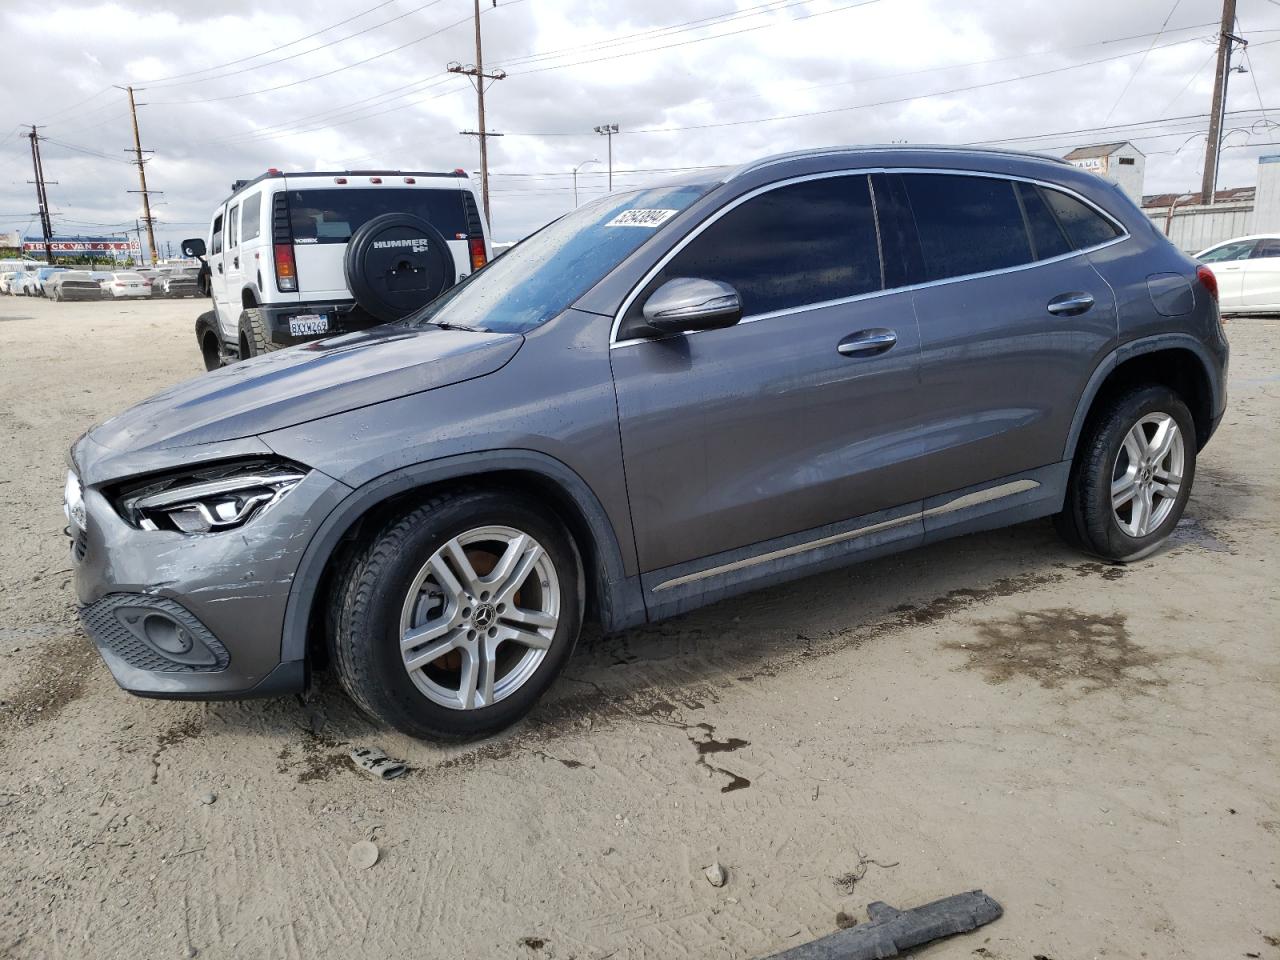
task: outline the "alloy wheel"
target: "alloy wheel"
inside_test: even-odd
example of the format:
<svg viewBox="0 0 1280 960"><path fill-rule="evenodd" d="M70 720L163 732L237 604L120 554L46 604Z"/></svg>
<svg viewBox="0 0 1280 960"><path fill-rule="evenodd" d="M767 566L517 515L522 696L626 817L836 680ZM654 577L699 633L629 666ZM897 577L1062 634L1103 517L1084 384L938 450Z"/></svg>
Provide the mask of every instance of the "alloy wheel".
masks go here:
<svg viewBox="0 0 1280 960"><path fill-rule="evenodd" d="M1160 527L1174 509L1181 487L1185 462L1185 442L1177 422L1168 414L1156 412L1144 416L1133 425L1125 436L1115 462L1112 475L1111 498L1114 518L1123 532L1134 538L1145 537Z"/></svg>
<svg viewBox="0 0 1280 960"><path fill-rule="evenodd" d="M403 664L416 688L432 702L452 709L469 710L489 706L513 694L538 671L554 638L561 610L561 591L555 567L546 550L531 535L505 525L474 528L451 539L434 552L415 577L405 599L400 620L400 647Z"/></svg>

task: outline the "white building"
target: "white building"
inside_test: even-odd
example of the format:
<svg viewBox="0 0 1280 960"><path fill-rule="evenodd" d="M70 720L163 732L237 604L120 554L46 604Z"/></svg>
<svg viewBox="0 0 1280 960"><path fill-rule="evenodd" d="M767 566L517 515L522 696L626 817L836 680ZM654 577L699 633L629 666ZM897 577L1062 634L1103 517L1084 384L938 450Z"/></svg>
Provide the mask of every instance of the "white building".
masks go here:
<svg viewBox="0 0 1280 960"><path fill-rule="evenodd" d="M1079 147L1066 154L1064 159L1073 165L1115 182L1136 204L1142 202L1145 173L1145 155L1130 143L1126 141Z"/></svg>

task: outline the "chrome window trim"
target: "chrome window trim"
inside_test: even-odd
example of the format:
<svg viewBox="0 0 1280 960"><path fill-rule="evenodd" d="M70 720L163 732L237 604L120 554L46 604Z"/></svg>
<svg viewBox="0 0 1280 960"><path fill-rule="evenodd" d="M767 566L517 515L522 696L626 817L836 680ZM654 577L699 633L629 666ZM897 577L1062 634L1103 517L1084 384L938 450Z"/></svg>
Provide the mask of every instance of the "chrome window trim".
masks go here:
<svg viewBox="0 0 1280 960"><path fill-rule="evenodd" d="M926 518L947 514L1039 488L1040 483L1027 477L961 495L932 508L816 539L719 565L664 581L650 589L655 593L774 560L792 556L825 546L850 540Z"/></svg>
<svg viewBox="0 0 1280 960"><path fill-rule="evenodd" d="M792 177L761 186L744 194L717 210L683 238L656 263L628 293L614 317L610 328L610 349L714 331L691 331L666 337L617 339L622 320L640 293L657 274L689 244L720 218L747 201L772 190L798 183L835 177L882 174L931 174L980 177L1027 183L1058 191L1076 199L1103 217L1121 232L1111 240L1049 258L1003 268L890 288L743 317L737 325L777 318L884 296L1037 268L1101 250L1129 239L1131 235L1123 223L1092 201L1068 187L1033 177L956 168L870 167L845 169ZM876 226L878 238L880 228L877 216ZM880 267L884 276L883 254ZM873 210L875 200L872 187Z"/></svg>

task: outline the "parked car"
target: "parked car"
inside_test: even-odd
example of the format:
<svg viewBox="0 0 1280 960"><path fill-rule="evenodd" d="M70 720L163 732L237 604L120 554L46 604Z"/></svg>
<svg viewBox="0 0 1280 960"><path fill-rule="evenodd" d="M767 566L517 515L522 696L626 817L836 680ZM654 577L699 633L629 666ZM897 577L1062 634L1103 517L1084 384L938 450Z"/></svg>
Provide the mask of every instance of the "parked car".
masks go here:
<svg viewBox="0 0 1280 960"><path fill-rule="evenodd" d="M171 298L193 297L197 296L197 283L199 272L199 267L162 267L152 285L153 295Z"/></svg>
<svg viewBox="0 0 1280 960"><path fill-rule="evenodd" d="M136 272L116 272L109 275L109 279L102 280L102 287L108 296L116 298L133 298L150 297L152 292L151 281Z"/></svg>
<svg viewBox="0 0 1280 960"><path fill-rule="evenodd" d="M101 281L91 271L73 270L67 270L53 274L45 283L45 293L48 298L55 301L68 301L101 300L107 295L102 286Z"/></svg>
<svg viewBox="0 0 1280 960"><path fill-rule="evenodd" d="M14 287L21 282L23 271L8 271L0 274L0 293L9 294L11 295L15 293Z"/></svg>
<svg viewBox="0 0 1280 960"><path fill-rule="evenodd" d="M1260 234L1228 240L1195 254L1195 259L1210 266L1217 278L1221 309L1227 313L1280 313L1280 234Z"/></svg>
<svg viewBox="0 0 1280 960"><path fill-rule="evenodd" d="M586 615L610 631L666 618L752 589L959 534L1052 515L1065 537L1091 555L1126 563L1152 554L1175 528L1192 488L1197 457L1224 416L1228 347L1218 316L1213 273L1176 250L1116 186L1058 160L981 149L839 148L784 155L654 188L615 193L569 212L406 320L274 353L177 385L95 428L75 444L64 495L82 620L118 683L140 695L196 699L291 694L304 688L319 648L350 696L368 713L414 736L472 736L499 730L528 711L568 660Z"/></svg>
<svg viewBox="0 0 1280 960"><path fill-rule="evenodd" d="M41 267L35 274L37 294L41 296L48 296L48 291L47 285L50 278L59 273L67 271L70 268L59 266Z"/></svg>
<svg viewBox="0 0 1280 960"><path fill-rule="evenodd" d="M213 307L196 320L196 335L207 369L331 334L360 330L406 316L491 260L490 244L471 183L465 172L438 173L387 171L349 171L333 173L283 173L273 170L253 180L236 182L231 195L213 212L208 238L183 241L184 256L206 258Z"/></svg>

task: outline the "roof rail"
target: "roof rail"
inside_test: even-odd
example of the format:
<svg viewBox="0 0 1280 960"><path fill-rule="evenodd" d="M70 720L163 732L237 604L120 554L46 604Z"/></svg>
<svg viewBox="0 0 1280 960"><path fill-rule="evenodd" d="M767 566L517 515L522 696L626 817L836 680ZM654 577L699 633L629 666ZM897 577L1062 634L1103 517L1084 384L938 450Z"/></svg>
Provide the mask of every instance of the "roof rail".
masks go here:
<svg viewBox="0 0 1280 960"><path fill-rule="evenodd" d="M874 144L870 145L849 145L807 149L766 156L738 167L726 178L730 180L756 170L782 162L811 157L822 157L849 153L922 152L987 155L1041 160L1070 165L1060 157L1041 153L999 148L938 144Z"/></svg>

